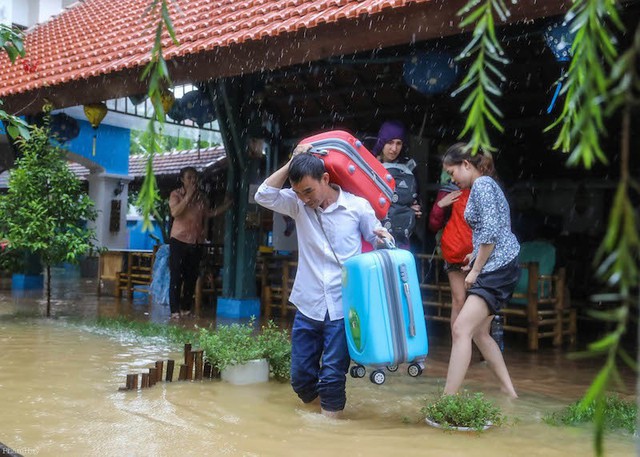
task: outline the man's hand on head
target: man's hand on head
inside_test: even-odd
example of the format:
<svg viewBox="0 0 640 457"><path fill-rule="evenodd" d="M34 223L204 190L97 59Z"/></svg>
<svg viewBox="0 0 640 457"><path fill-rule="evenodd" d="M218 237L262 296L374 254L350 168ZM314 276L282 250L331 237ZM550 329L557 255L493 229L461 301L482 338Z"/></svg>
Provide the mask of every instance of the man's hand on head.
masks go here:
<svg viewBox="0 0 640 457"><path fill-rule="evenodd" d="M291 156L291 159L302 153L305 153L309 151L313 146L310 144L298 144L294 149Z"/></svg>

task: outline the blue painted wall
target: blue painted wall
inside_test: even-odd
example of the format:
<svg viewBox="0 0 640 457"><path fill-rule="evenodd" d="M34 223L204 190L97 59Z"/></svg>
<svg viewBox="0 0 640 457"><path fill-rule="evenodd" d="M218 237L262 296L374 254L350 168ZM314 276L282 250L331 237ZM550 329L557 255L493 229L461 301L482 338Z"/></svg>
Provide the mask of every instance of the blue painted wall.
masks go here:
<svg viewBox="0 0 640 457"><path fill-rule="evenodd" d="M157 244L155 240L149 236L150 233L159 238L162 244L162 233L157 224L153 221L153 229L149 232L143 231L143 220L127 220L127 228L129 231L129 249L142 250L152 250L155 245Z"/></svg>
<svg viewBox="0 0 640 457"><path fill-rule="evenodd" d="M88 121L78 120L80 127L80 132L79 136L63 145L65 148L75 153L83 156L95 162L105 168L106 173L121 174L128 175L130 144L130 130L103 124L97 129L96 155L92 156L92 150L94 130Z"/></svg>
<svg viewBox="0 0 640 457"><path fill-rule="evenodd" d="M80 133L76 138L64 144L63 147L72 152L83 156L104 167L106 173L127 175L129 166L130 140L130 130L103 124L97 129L96 155L92 156L92 150L94 130L88 121L82 120L77 120L80 127ZM0 122L0 133L5 134L5 130Z"/></svg>

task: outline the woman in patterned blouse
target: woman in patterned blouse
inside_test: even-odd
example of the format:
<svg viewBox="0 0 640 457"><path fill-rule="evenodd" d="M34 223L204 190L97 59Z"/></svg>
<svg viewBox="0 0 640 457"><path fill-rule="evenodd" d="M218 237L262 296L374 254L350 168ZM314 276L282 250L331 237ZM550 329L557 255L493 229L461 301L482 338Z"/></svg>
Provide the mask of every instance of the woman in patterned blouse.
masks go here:
<svg viewBox="0 0 640 457"><path fill-rule="evenodd" d="M465 286L467 290L467 298L452 328L452 347L444 394L455 394L460 389L470 363L472 351L472 340L476 344L500 383L501 390L511 398L518 398L500 350L490 333L490 326L494 316L511 297L520 274L518 263L519 243L511 231L510 210L503 192L494 179L495 171L492 156L481 151L472 156L468 144L458 143L447 150L443 159L443 167L458 187L471 189L464 216L473 233L473 252L469 255L470 261L466 268Z"/></svg>

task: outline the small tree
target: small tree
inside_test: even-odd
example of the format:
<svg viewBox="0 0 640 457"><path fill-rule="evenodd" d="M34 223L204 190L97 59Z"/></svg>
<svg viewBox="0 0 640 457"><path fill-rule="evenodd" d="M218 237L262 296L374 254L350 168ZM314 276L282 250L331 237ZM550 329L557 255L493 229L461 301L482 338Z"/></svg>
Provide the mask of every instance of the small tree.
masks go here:
<svg viewBox="0 0 640 457"><path fill-rule="evenodd" d="M47 317L50 316L51 278L50 266L62 262L77 262L79 257L92 247L95 238L94 230L86 227L86 222L95 220L96 216L93 203L82 189L81 182L68 168L62 149L51 144L49 140L48 115L44 127L34 127L30 139L18 139L23 156L16 162L17 166L10 174L8 193L0 198L0 216L3 220L6 233L2 234L14 248L27 250L37 255L46 267L47 277Z"/></svg>

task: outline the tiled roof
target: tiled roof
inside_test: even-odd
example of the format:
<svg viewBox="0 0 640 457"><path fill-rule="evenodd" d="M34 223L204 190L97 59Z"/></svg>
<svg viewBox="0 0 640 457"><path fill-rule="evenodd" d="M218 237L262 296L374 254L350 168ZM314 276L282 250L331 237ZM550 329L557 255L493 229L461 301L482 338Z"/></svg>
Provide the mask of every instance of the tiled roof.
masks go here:
<svg viewBox="0 0 640 457"><path fill-rule="evenodd" d="M178 174L183 167L190 166L195 167L198 171L202 171L206 168L213 167L218 167L224 164L226 157L225 151L223 147L216 147L214 148L203 148L199 150L174 151L168 152L154 156L154 169L156 176ZM129 166L129 175L135 178L145 176L145 169L147 161L147 156L143 154L130 155Z"/></svg>
<svg viewBox="0 0 640 457"><path fill-rule="evenodd" d="M25 40L27 56L15 65L10 65L5 52L0 55L0 97L30 91L40 87L47 87L138 67L148 62L155 32L154 19L158 16L144 14L152 0L85 0L76 3L51 20L28 31ZM297 32L324 24L353 19L417 3L427 3L432 0L178 0L169 2L171 16L180 44L176 47L165 32L163 53L167 60L182 56Z"/></svg>
<svg viewBox="0 0 640 457"><path fill-rule="evenodd" d="M224 166L227 158L223 147L216 147L214 148L202 148L198 153L198 150L172 151L159 154L154 157L154 172L156 176L171 175L177 175L182 168L188 166L194 166L199 172L211 167L216 168ZM130 155L129 166L129 175L134 178L141 178L145 176L147 156L143 154ZM69 162L69 167L79 178L85 180L90 173L90 170L81 164L73 162ZM0 174L0 188L7 188L9 170Z"/></svg>

